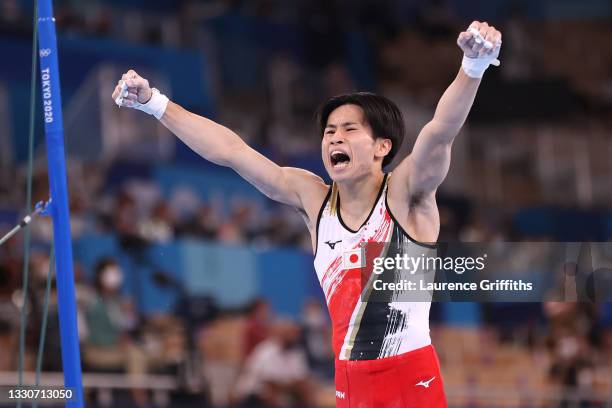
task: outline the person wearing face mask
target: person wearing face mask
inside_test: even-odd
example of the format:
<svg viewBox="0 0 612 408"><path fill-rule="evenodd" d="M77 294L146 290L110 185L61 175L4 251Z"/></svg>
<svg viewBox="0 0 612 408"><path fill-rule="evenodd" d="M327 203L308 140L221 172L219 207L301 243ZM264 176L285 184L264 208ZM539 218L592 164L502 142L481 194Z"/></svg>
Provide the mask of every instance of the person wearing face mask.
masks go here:
<svg viewBox="0 0 612 408"><path fill-rule="evenodd" d="M122 339L126 337L128 331L134 327L135 317L130 305L122 296L121 289L123 282L123 273L121 268L115 260L108 258L98 262L95 272L94 285L96 295L89 305L86 312L87 324L89 331L88 343L100 347L113 347L120 343Z"/></svg>
<svg viewBox="0 0 612 408"><path fill-rule="evenodd" d="M95 295L86 307L85 314L87 336L84 340L83 351L83 361L86 369L94 371L113 372L125 372L129 375L136 377L146 373L147 364L145 354L129 333L135 327L136 319L134 310L130 303L123 298L121 291L123 280L123 273L119 264L113 258L106 258L99 261L95 268L94 283ZM147 399L146 394L138 390L133 390L132 395L138 406L145 406Z"/></svg>

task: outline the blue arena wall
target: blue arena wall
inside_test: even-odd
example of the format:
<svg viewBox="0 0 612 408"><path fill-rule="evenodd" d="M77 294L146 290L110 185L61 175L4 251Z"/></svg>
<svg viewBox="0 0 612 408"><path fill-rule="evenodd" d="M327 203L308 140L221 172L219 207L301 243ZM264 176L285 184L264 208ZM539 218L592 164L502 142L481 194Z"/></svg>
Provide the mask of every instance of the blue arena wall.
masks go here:
<svg viewBox="0 0 612 408"><path fill-rule="evenodd" d="M178 298L177 292L170 289L162 289L154 283L153 272L160 270L181 282L189 295L197 296L210 295L224 308L240 308L259 296L265 297L279 314L297 317L305 301L314 297L323 300L312 262L312 255L296 249L259 249L255 247L223 245L199 240L178 240L168 244L152 245L146 251L146 261L141 262L135 254L126 252L121 246L118 238L113 235L89 235L74 241L74 252L76 261L83 266L89 280L93 279L95 265L101 258L112 257L118 260L124 271L124 292L133 296L141 309L146 314L172 310Z"/></svg>

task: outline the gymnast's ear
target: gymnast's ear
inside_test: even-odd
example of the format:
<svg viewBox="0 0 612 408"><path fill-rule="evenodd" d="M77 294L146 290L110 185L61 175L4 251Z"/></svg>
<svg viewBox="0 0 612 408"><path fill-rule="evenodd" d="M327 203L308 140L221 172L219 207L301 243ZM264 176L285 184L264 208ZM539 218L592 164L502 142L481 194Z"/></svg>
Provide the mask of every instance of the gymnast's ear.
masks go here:
<svg viewBox="0 0 612 408"><path fill-rule="evenodd" d="M375 140L376 148L375 157L384 160L386 156L390 154L391 151L393 146L393 141L392 143L391 139L385 138L378 138Z"/></svg>

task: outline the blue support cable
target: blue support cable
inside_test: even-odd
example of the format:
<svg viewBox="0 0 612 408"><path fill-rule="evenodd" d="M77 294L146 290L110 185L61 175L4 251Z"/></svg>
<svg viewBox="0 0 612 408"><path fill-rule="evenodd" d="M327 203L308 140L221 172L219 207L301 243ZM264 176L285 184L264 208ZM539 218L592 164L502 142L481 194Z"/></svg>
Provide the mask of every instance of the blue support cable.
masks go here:
<svg viewBox="0 0 612 408"><path fill-rule="evenodd" d="M48 164L49 180L52 200L51 211L56 252L56 259L58 302L63 370L65 387L72 388L75 397L66 403L66 407L83 407L83 396L79 341L77 329L77 316L73 269L72 245L70 231L67 181L62 116L56 33L51 0L38 0L38 11L39 53L43 108Z"/></svg>

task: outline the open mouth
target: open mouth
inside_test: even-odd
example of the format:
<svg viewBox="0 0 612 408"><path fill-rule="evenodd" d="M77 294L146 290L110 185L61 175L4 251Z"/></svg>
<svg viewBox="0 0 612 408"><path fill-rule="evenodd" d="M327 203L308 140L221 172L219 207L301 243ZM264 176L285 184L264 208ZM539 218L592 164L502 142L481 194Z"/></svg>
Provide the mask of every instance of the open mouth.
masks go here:
<svg viewBox="0 0 612 408"><path fill-rule="evenodd" d="M350 162L350 156L344 152L340 151L332 151L330 156L330 160L333 168L343 168L347 166Z"/></svg>

